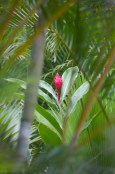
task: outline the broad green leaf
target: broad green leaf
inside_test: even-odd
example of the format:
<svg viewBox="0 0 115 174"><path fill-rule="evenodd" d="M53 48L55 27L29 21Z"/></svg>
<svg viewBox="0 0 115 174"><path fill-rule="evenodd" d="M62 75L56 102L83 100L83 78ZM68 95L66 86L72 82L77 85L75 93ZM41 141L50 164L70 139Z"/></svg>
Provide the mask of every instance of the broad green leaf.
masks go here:
<svg viewBox="0 0 115 174"><path fill-rule="evenodd" d="M49 103L51 106L56 107L56 105L54 101L49 97L50 96L45 93L40 89L38 91L38 96L43 100Z"/></svg>
<svg viewBox="0 0 115 174"><path fill-rule="evenodd" d="M73 95L71 99L70 113L71 112L73 112L76 106L78 101L88 92L89 88L89 84L90 83L86 82L82 84L76 91Z"/></svg>
<svg viewBox="0 0 115 174"><path fill-rule="evenodd" d="M46 125L42 124L40 124L39 127L39 132L42 138L45 143L54 147L62 143L62 142L58 135L51 129Z"/></svg>
<svg viewBox="0 0 115 174"><path fill-rule="evenodd" d="M59 124L62 130L63 124L61 115L62 114L58 112L60 111L57 111L50 107L51 110L48 111L52 114L50 115L54 115L52 116L55 117L55 118Z"/></svg>
<svg viewBox="0 0 115 174"><path fill-rule="evenodd" d="M44 117L44 116L39 113L40 112L35 111L35 117L38 122L43 124L48 127L55 132L57 132L55 133L59 135L57 136L60 136L58 132L52 124L45 118Z"/></svg>
<svg viewBox="0 0 115 174"><path fill-rule="evenodd" d="M35 117L38 122L43 124L57 134L57 135L61 140L61 136L59 132L60 131L57 131L55 127L51 124L47 118L45 118L46 114L45 116L40 114L38 111L35 111L35 116L37 117Z"/></svg>
<svg viewBox="0 0 115 174"><path fill-rule="evenodd" d="M77 67L72 67L70 68L69 68L64 72L62 76L63 82L61 93L61 101L63 101L64 100L66 95L67 95L71 88L74 82L78 75L78 71L79 71Z"/></svg>
<svg viewBox="0 0 115 174"><path fill-rule="evenodd" d="M39 112L52 126L61 134L62 134L62 129L61 129L59 124L53 115L45 109L39 105L38 105L36 109L38 113Z"/></svg>
<svg viewBox="0 0 115 174"><path fill-rule="evenodd" d="M54 90L50 84L42 80L40 80L40 87L45 89L46 90L53 96L56 101L57 99L56 94Z"/></svg>
<svg viewBox="0 0 115 174"><path fill-rule="evenodd" d="M67 124L66 138L66 142L68 142L69 143L72 139L74 135L74 133L76 126L77 125L82 112L82 107L80 102L79 100L76 106L74 111L69 114L68 125Z"/></svg>

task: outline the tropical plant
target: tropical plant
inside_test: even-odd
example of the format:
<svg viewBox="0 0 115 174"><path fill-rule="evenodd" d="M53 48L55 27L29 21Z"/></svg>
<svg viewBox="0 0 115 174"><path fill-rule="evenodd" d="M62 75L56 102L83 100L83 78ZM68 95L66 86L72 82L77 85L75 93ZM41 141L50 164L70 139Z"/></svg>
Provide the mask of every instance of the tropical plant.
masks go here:
<svg viewBox="0 0 115 174"><path fill-rule="evenodd" d="M65 119L69 119L69 115L72 115L77 106L78 101L88 92L89 88L89 83L87 82L82 83L85 79L83 81L83 75L81 75L77 67L71 67L73 68L69 68L63 73L62 78L63 85L62 86L60 98L60 102L59 104L58 97L55 91L50 84L49 84L43 80L40 80L40 89L38 90L38 94L40 98L42 101L39 105L37 105L35 112L35 117L39 124L40 122L39 129L40 135L43 135L45 142L50 142L51 145L55 144L56 146L59 142L63 142L63 135L66 128L64 124L67 124L67 120ZM7 81L19 84L22 89L25 89L26 86L24 81L17 79L16 79L10 78L12 79L7 79ZM22 96L24 96L24 93L20 92L22 93L18 93L19 98L21 96L21 99L23 99ZM71 129L75 129L73 123L69 125ZM48 131L49 128L49 134L47 135L44 133ZM71 103L70 106L68 105L69 99ZM44 109L44 102L47 104ZM73 116L78 118L79 115L75 116ZM78 85L78 89L76 91L76 89ZM80 83L81 79L82 77L82 82L81 81ZM41 106L42 104L43 102L43 106ZM74 121L75 123L75 119L74 117ZM71 98L69 96L70 94ZM66 121L66 123L63 122ZM53 135L53 140L52 138Z"/></svg>
<svg viewBox="0 0 115 174"><path fill-rule="evenodd" d="M0 128L0 142L1 148L0 167L1 173L6 173L10 172L17 173L46 173L50 174L57 173L80 173L84 174L95 173L102 174L104 173L115 174L115 167L114 131L115 97L115 87L114 83L115 79L115 46L115 23L114 19L115 13L114 9L115 5L113 0L100 0L96 1L86 0L79 1L71 0L57 0L51 1L23 0L19 0L0 1L0 14L1 18L0 23L0 58ZM60 104L57 99L56 92L54 88L53 80L57 72L62 74L63 83L61 91ZM3 147L8 147L6 153ZM36 98L38 98L38 102L36 106ZM43 62L44 56L44 65L42 72ZM24 163L29 161L29 165ZM38 85L40 78L42 79Z"/></svg>

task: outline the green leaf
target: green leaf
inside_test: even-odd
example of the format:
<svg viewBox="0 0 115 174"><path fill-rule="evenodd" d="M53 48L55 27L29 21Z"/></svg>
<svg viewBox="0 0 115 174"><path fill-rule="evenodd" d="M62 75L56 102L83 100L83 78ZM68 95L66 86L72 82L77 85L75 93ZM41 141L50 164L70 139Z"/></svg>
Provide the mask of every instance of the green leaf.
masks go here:
<svg viewBox="0 0 115 174"><path fill-rule="evenodd" d="M94 119L98 114L96 114L93 116L87 121L86 122L82 129L82 131L83 131L89 127Z"/></svg>
<svg viewBox="0 0 115 174"><path fill-rule="evenodd" d="M47 119L48 125L47 124L45 121L45 126L46 125L50 127L51 129L55 129L58 133L58 134L62 134L62 130L59 124L52 114L45 109L43 108L39 105L38 105L36 109L36 110L43 118L40 120L39 118L39 122L40 122L44 123L45 119L46 121ZM43 120L44 118L44 121Z"/></svg>
<svg viewBox="0 0 115 174"><path fill-rule="evenodd" d="M74 82L78 75L78 71L79 71L77 67L72 67L70 68L69 68L64 72L62 76L63 82L61 93L61 101L63 101L64 100L66 95L67 95L71 88Z"/></svg>
<svg viewBox="0 0 115 174"><path fill-rule="evenodd" d="M60 137L60 134L59 133L55 128L44 116L39 113L40 112L35 111L35 117L38 122L43 124L48 127L53 131Z"/></svg>
<svg viewBox="0 0 115 174"><path fill-rule="evenodd" d="M40 124L39 127L39 132L44 142L49 145L53 146L53 147L58 145L61 144L61 140L57 134L51 129L47 126L43 124Z"/></svg>
<svg viewBox="0 0 115 174"><path fill-rule="evenodd" d="M4 80L7 80L8 82L12 82L17 84L24 89L26 89L26 85L25 82L19 79L13 78L9 78Z"/></svg>
<svg viewBox="0 0 115 174"><path fill-rule="evenodd" d="M38 91L39 97L47 102L51 105L55 107L56 105L52 99L45 93L41 90L39 89ZM44 88L45 89L49 92L49 90L51 94L55 97L56 97L55 94L55 92L51 86L46 82L41 80L40 83L40 87ZM5 79L9 82L15 83L21 87L21 88L26 89L26 83L23 81L19 79L11 78L7 78L9 79ZM22 96L22 93L18 93L19 97L22 97L21 94Z"/></svg>
<svg viewBox="0 0 115 174"><path fill-rule="evenodd" d="M21 110L22 112L22 107L19 102L20 101L16 102L18 101L14 102L12 101L8 104L3 104L0 109L0 141L10 140L9 139L11 140L9 141L14 141L16 140L18 136L17 137L19 130L19 126L22 113Z"/></svg>
<svg viewBox="0 0 115 174"><path fill-rule="evenodd" d="M69 118L67 127L66 136L66 142L69 143L72 139L74 135L76 126L77 125L82 112L82 108L81 103L79 100L76 106L74 111L69 114Z"/></svg>
<svg viewBox="0 0 115 174"><path fill-rule="evenodd" d="M31 144L39 141L40 139L41 141L41 137L39 136L35 138L31 140L30 140L29 144Z"/></svg>
<svg viewBox="0 0 115 174"><path fill-rule="evenodd" d="M76 91L71 98L71 101L70 112L73 112L76 106L78 101L88 92L89 88L89 84L90 83L86 82L82 84Z"/></svg>
<svg viewBox="0 0 115 174"><path fill-rule="evenodd" d="M43 100L50 104L51 106L56 107L56 105L54 101L48 96L50 95L48 95L41 90L39 88L38 93L39 97Z"/></svg>
<svg viewBox="0 0 115 174"><path fill-rule="evenodd" d="M40 80L40 87L46 90L53 96L56 101L57 99L56 94L54 90L50 84L42 80Z"/></svg>

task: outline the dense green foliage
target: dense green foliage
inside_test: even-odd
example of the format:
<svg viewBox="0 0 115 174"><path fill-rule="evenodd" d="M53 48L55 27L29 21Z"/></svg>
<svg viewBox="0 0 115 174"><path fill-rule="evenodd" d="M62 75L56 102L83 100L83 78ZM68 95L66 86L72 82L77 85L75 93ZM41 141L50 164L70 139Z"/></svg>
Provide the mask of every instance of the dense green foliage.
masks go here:
<svg viewBox="0 0 115 174"><path fill-rule="evenodd" d="M4 1L0 0L0 14L1 18L0 23L0 111L0 173L14 173L17 156L17 144L24 104L24 100L29 77L29 70L31 63L30 59L32 54L32 44L37 37L46 29L45 35L46 39L44 54L44 65L41 78L38 90L38 98L34 113L34 117L30 133L29 143L26 162L19 173L36 173L59 174L63 173L72 174L115 174L115 158L114 135L115 129L114 125L115 119L115 32L115 4L114 0L83 0L79 1L71 0L45 0L47 1L39 0L8 0ZM57 95L54 84L54 77L57 72L61 74L63 82L61 93L61 103L59 104L57 99ZM43 24L37 27L37 22L39 25L39 16L44 16Z"/></svg>

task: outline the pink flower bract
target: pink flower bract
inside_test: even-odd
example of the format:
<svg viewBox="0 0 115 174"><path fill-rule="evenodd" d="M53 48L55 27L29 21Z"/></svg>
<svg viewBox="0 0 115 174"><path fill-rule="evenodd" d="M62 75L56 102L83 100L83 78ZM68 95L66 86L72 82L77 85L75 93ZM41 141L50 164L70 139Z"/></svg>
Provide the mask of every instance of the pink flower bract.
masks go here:
<svg viewBox="0 0 115 174"><path fill-rule="evenodd" d="M54 83L56 88L58 99L59 104L60 103L60 99L62 84L63 86L62 77L57 73L55 77L54 78Z"/></svg>
<svg viewBox="0 0 115 174"><path fill-rule="evenodd" d="M62 82L62 77L57 73L54 79L54 81L56 89L57 89L61 88L63 83Z"/></svg>

